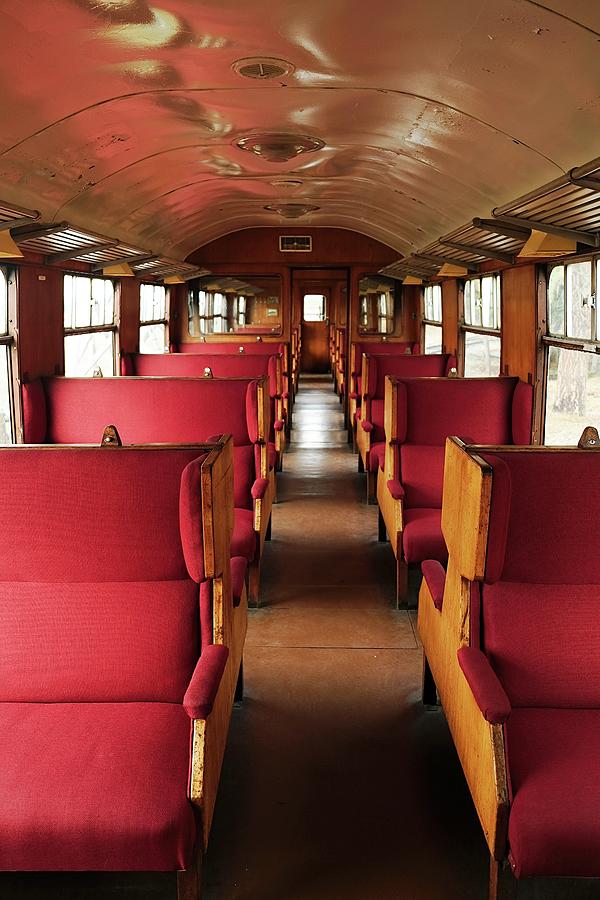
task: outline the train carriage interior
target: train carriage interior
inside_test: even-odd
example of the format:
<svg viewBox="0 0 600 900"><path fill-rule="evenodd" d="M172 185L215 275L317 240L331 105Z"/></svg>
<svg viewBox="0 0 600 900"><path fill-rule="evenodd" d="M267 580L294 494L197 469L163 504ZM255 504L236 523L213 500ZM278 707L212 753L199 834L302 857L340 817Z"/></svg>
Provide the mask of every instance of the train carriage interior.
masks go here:
<svg viewBox="0 0 600 900"><path fill-rule="evenodd" d="M593 0L372 0L253 0L3 0L0 86L0 898L27 900L585 900L600 897L600 275L600 6Z"/></svg>

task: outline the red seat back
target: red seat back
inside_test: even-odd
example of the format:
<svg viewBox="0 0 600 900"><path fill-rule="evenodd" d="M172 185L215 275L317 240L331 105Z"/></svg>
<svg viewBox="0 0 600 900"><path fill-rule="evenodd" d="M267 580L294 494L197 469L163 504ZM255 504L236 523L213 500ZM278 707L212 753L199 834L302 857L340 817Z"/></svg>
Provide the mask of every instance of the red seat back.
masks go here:
<svg viewBox="0 0 600 900"><path fill-rule="evenodd" d="M155 700L180 703L199 652L199 586L204 576L200 493L190 488L198 484L200 465L205 456L196 448L42 448L20 447L0 450L0 469L5 491L0 510L0 701L74 701Z"/></svg>
<svg viewBox="0 0 600 900"><path fill-rule="evenodd" d="M200 443L220 434L231 433L234 444L234 502L237 507L252 508L251 487L258 473L255 451L259 438L258 425L257 382L249 379L228 380L185 378L150 378L123 377L119 378L50 378L23 386L24 432L26 442L65 444L81 443L98 444L105 426L110 423L116 425L124 444L171 443Z"/></svg>
<svg viewBox="0 0 600 900"><path fill-rule="evenodd" d="M600 505L600 455L596 452L539 450L531 451L507 451L483 455L493 470L485 581L481 594L483 645L514 706L537 707L600 707L600 643L597 639L600 598L600 536L589 513Z"/></svg>

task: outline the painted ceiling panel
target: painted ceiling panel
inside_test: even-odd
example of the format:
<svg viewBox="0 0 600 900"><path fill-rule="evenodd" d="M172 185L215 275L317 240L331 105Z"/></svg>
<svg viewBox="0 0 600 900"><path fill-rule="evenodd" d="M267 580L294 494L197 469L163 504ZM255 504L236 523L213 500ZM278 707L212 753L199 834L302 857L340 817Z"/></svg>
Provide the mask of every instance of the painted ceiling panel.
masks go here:
<svg viewBox="0 0 600 900"><path fill-rule="evenodd" d="M201 244L238 228L283 223L281 217L263 207L280 202L307 203L321 207L301 222L355 228L406 253L595 156L600 132L600 13L586 0L426 0L418 5L406 0L354 0L254 1L130 0L43 0L33 5L7 0L3 6L6 39L0 64L4 100L0 106L0 179L3 199L40 210L45 220L68 219L74 226L102 231L157 252L185 256ZM324 141L323 149L283 162L271 162L233 146L236 140L252 132L308 135ZM240 77L231 67L237 59L256 56L279 57L294 64L294 73L261 83ZM291 192L273 184L279 179L300 181Z"/></svg>

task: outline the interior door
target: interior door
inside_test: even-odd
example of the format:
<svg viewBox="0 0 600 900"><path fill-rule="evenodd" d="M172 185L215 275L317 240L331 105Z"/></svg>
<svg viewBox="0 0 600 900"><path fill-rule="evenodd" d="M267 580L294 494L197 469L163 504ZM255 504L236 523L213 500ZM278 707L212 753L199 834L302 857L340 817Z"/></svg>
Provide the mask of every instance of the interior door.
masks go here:
<svg viewBox="0 0 600 900"><path fill-rule="evenodd" d="M313 287L308 284L303 287L301 308L302 312L301 329L302 344L301 349L301 362L300 367L302 372L318 374L325 373L329 370L329 321L330 287L321 285Z"/></svg>

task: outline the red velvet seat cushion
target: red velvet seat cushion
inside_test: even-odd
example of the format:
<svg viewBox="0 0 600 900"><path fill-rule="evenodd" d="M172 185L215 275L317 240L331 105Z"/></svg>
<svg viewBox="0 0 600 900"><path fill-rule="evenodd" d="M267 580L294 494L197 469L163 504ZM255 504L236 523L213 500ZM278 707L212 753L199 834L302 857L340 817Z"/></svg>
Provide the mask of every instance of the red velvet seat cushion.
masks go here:
<svg viewBox="0 0 600 900"><path fill-rule="evenodd" d="M231 557L242 556L249 562L253 560L256 552L256 533L254 530L254 516L251 510L236 508L234 510L234 524L231 545Z"/></svg>
<svg viewBox="0 0 600 900"><path fill-rule="evenodd" d="M600 602L600 585L556 585L504 582L483 586L483 630L486 652L514 706L533 707L600 707L600 643L590 637L597 633Z"/></svg>
<svg viewBox="0 0 600 900"><path fill-rule="evenodd" d="M376 472L379 468L384 469L385 453L385 442L379 442L371 446L369 458L369 471Z"/></svg>
<svg viewBox="0 0 600 900"><path fill-rule="evenodd" d="M445 562L448 556L446 547L441 530L441 509L404 509L403 513L404 521L402 536L404 557L408 563L420 563L426 559L430 559Z"/></svg>
<svg viewBox="0 0 600 900"><path fill-rule="evenodd" d="M505 727L513 798L509 819L510 856L517 875L581 876L600 877L600 767L600 709L514 709Z"/></svg>
<svg viewBox="0 0 600 900"><path fill-rule="evenodd" d="M111 870L164 871L185 868L190 862L195 835L194 817L187 796L189 765L190 721L181 705L160 703L33 704L0 703L0 731L2 735L2 776L0 780L0 870Z"/></svg>

